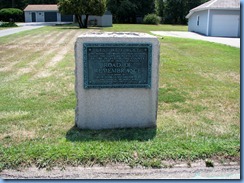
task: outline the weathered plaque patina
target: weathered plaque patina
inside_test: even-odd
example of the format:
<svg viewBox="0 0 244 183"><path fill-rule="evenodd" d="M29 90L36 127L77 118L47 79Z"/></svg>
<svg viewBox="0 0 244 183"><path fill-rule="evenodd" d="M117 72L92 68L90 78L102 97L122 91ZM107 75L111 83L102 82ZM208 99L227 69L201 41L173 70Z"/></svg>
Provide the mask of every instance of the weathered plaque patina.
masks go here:
<svg viewBox="0 0 244 183"><path fill-rule="evenodd" d="M83 43L83 49L84 71L84 88L88 89L89 88L151 88L151 79L152 45L144 43L140 44L126 43Z"/></svg>

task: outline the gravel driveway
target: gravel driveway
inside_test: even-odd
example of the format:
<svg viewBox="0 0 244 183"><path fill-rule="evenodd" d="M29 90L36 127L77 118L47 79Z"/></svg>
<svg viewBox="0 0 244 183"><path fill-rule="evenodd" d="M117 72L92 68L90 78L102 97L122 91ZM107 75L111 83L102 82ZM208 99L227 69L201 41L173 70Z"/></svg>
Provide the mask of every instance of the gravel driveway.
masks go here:
<svg viewBox="0 0 244 183"><path fill-rule="evenodd" d="M240 48L240 38L235 38L217 37L213 37L201 35L193 32L174 31L173 31L151 31L151 33L161 36L168 36L172 37L187 38L192 39L201 40L218 43L228 45L234 47Z"/></svg>

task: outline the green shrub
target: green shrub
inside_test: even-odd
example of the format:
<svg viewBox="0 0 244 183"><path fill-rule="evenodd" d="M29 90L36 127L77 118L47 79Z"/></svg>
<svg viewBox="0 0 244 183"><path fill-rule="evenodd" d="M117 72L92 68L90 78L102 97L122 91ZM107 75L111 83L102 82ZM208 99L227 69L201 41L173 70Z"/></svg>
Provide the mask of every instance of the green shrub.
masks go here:
<svg viewBox="0 0 244 183"><path fill-rule="evenodd" d="M24 19L24 15L22 10L14 8L3 8L5 9L1 9L0 12L0 20L6 22L22 22Z"/></svg>
<svg viewBox="0 0 244 183"><path fill-rule="evenodd" d="M17 27L17 25L13 22L0 22L0 27Z"/></svg>
<svg viewBox="0 0 244 183"><path fill-rule="evenodd" d="M143 20L143 23L146 24L154 24L158 25L160 22L160 17L159 17L155 14L149 14L145 16Z"/></svg>

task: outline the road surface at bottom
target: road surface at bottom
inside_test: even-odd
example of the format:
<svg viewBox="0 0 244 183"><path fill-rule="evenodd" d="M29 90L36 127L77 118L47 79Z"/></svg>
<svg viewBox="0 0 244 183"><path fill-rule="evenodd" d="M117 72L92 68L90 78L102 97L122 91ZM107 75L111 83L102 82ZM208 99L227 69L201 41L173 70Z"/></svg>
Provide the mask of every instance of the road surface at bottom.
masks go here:
<svg viewBox="0 0 244 183"><path fill-rule="evenodd" d="M31 167L26 169L18 170L3 170L0 174L1 179L240 179L240 164L234 163L230 165L218 165L213 168L209 168L204 166L195 166L188 169L186 165L179 165L173 168L163 168L157 169L137 167L138 168L131 168L127 166L123 165L109 165L105 167L96 166L90 167L65 167L65 169L61 169L56 167L49 171L45 169L39 169L35 167Z"/></svg>

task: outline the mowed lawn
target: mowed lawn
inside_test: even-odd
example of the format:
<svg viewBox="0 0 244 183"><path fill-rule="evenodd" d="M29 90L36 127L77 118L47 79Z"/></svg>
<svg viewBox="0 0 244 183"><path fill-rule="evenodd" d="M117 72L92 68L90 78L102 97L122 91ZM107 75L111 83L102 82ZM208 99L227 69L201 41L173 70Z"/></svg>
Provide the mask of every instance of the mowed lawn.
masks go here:
<svg viewBox="0 0 244 183"><path fill-rule="evenodd" d="M158 100L158 117L156 129L123 129L98 131L86 130L80 130L74 127L76 99L74 89L74 42L79 34L89 31L136 31L149 32L149 30L168 30L168 26L173 30L188 30L183 26L172 26L124 25L120 24L112 28L80 30L75 27L62 26L58 27L46 27L0 38L0 170L34 165L40 168L50 168L54 166L63 167L67 165L86 165L91 166L95 164L123 163L132 166L141 165L147 167L173 167L175 161L185 161L189 166L192 161L209 158L216 162L225 164L232 160L239 161L240 153L240 49L218 44L194 40L165 37L159 39L161 46L159 93Z"/></svg>

